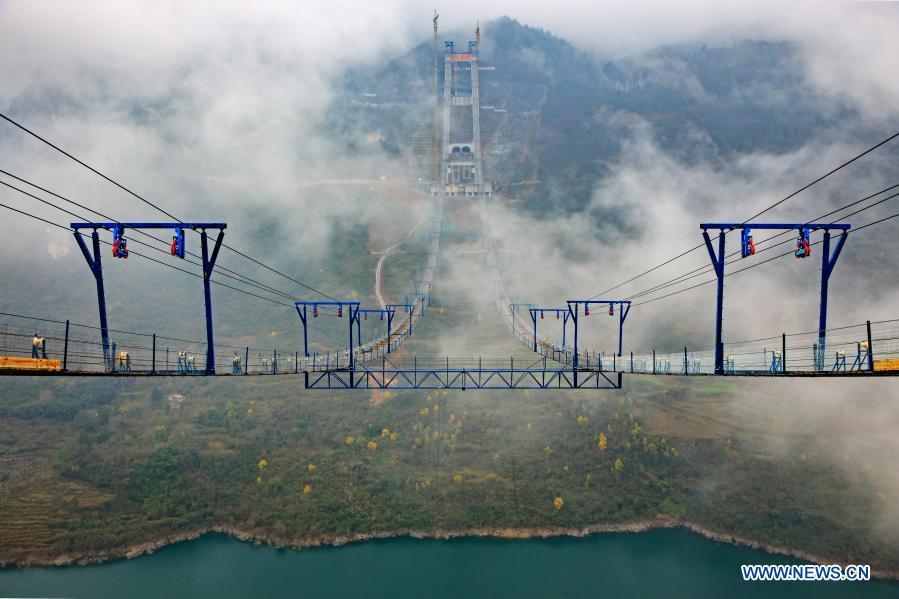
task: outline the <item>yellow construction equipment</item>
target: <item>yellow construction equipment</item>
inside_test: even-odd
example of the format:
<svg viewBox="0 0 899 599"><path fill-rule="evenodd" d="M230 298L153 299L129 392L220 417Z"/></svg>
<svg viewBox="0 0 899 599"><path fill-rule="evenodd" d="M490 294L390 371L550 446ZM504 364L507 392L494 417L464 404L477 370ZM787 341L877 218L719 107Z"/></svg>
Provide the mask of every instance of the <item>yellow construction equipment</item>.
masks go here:
<svg viewBox="0 0 899 599"><path fill-rule="evenodd" d="M874 359L874 371L899 371L899 359Z"/></svg>
<svg viewBox="0 0 899 599"><path fill-rule="evenodd" d="M30 370L39 371L61 371L62 365L60 360L19 357L8 357L0 356L0 369Z"/></svg>

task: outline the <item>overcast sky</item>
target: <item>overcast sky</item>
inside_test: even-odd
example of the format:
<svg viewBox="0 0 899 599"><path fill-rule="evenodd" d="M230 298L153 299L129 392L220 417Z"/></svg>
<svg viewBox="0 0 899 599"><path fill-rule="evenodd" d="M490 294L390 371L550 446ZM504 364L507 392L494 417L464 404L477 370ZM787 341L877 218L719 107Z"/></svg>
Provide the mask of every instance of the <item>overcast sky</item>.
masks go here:
<svg viewBox="0 0 899 599"><path fill-rule="evenodd" d="M197 62L225 55L240 62L296 60L308 73L326 71L348 60L373 59L404 50L409 44L428 38L433 8L441 10L441 28L446 31L472 28L475 22L508 15L530 25L545 28L577 45L617 57L667 43L700 40L710 43L726 43L735 38L756 37L793 40L800 44L809 63L809 78L835 93L847 93L868 106L899 101L899 35L899 2L767 1L716 1L664 2L649 0L622 2L583 1L525 2L518 0L459 0L444 8L410 0L248 3L228 0L209 2L125 2L105 0L73 2L12 0L0 2L0 70L3 74L0 101L7 100L35 80L68 82L93 69L142 75L127 78L133 90L149 90L171 83L166 73L190 56Z"/></svg>
<svg viewBox="0 0 899 599"><path fill-rule="evenodd" d="M241 1L178 2L101 0L72 2L0 0L0 109L12 112L54 141L153 198L183 218L256 202L284 205L279 217L304 233L283 241L307 252L321 251L329 217L369 218L352 199L323 202L288 191L338 170L377 173L391 166L376 145L364 164L342 165L345 156L317 129L332 98L331 78L349 64L382 61L428 39L434 6L406 0L248 3ZM575 1L540 2L459 0L441 10L441 31L453 36L505 14L528 25L545 28L583 48L610 57L633 54L662 44L689 41L723 45L745 38L788 40L798 45L809 83L849 104L874 131L887 128L899 102L899 3L800 2L613 2ZM661 243L636 253L616 243L629 271L669 253L675 240L695 238L696 181L723 198L751 193L756 204L783 195L861 149L843 142L840 132L830 132L829 140L809 140L809 146L787 156L757 155L732 160L735 172L719 172L713 164L685 165L663 154L646 135L627 147L626 158L597 190L595 203L639 204L646 197L671 199L646 234ZM0 161L6 168L119 215L159 217L135 202L125 203L119 192L5 126L0 127ZM590 281L609 274L589 270L572 274L554 264L544 270L558 274L560 280ZM565 214L559 220L547 219L539 225L566 229ZM585 230L584 239L603 246L602 236ZM239 240L244 231L236 227L228 235ZM72 248L68 238L51 247ZM25 228L12 234L31 235Z"/></svg>

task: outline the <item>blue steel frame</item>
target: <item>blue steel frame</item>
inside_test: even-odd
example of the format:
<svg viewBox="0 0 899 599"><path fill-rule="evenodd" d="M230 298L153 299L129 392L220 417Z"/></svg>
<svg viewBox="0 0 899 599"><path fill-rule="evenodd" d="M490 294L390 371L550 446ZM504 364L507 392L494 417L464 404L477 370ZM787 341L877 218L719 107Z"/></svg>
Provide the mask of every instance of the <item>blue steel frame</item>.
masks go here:
<svg viewBox="0 0 899 599"><path fill-rule="evenodd" d="M431 305L431 297L434 280L422 279L414 279L413 282L414 288L418 295L418 290L423 286L427 286L427 291L421 294L422 299L427 301L428 305Z"/></svg>
<svg viewBox="0 0 899 599"><path fill-rule="evenodd" d="M511 317L511 329L514 335L515 329L515 310L522 308L532 308L535 304L525 303L519 303L510 303L509 306Z"/></svg>
<svg viewBox="0 0 899 599"><path fill-rule="evenodd" d="M363 319L366 314L375 314L386 315L387 329L388 353L390 352L390 347L391 328L394 312L393 308L388 307L384 309L359 309L358 313L363 315ZM361 319L357 318L356 325L357 336L356 338L358 347L362 345L361 338Z"/></svg>
<svg viewBox="0 0 899 599"><path fill-rule="evenodd" d="M545 315L545 313L555 314L557 319L561 318L563 322L562 343L563 349L566 345L567 323L571 315L568 307L530 307L529 310L533 324L533 351L537 353L537 314Z"/></svg>
<svg viewBox="0 0 899 599"><path fill-rule="evenodd" d="M581 304L584 304L584 316L587 317L587 311L590 305L607 305L613 308L618 304L619 323L618 346L618 356L621 357L623 346L623 325L629 313L631 302L630 300L568 300L567 303L569 312L573 320L574 328L574 336L572 366L572 373L575 386L577 386L577 378L579 366L578 345L578 318Z"/></svg>
<svg viewBox="0 0 899 599"><path fill-rule="evenodd" d="M353 336L353 331L354 325L359 317L360 302L340 301L295 301L295 307L303 326L304 356L309 357L308 347L307 312L308 306L335 306L342 311L343 306L348 307L349 336L348 340L349 358L349 369L352 370L355 366Z"/></svg>
<svg viewBox="0 0 899 599"><path fill-rule="evenodd" d="M700 228L717 277L717 294L715 324L715 374L725 374L723 344L723 313L725 250L726 233L737 228L742 231L748 229L761 229L810 231L823 230L822 267L819 312L819 335L818 352L823 358L825 346L828 291L829 279L847 238L851 225L842 223L701 223ZM710 229L719 229L717 255L714 249L708 231ZM830 249L831 229L842 231L832 254ZM816 355L816 364L819 369L823 367L822 361Z"/></svg>
<svg viewBox="0 0 899 599"><path fill-rule="evenodd" d="M622 385L622 372L609 373L594 369L581 371L580 380L567 369L538 369L518 368L472 369L411 369L385 368L382 361L382 369L338 369L316 372L304 372L305 389L452 389L456 390L477 389L620 389Z"/></svg>
<svg viewBox="0 0 899 599"><path fill-rule="evenodd" d="M409 317L408 334L411 336L413 332L413 320L415 309L415 304L403 303L401 304L388 304L384 307L394 310L401 308L406 309L407 313L409 313ZM387 330L389 331L388 338L388 353L390 353L390 346L389 342L390 334L390 329ZM390 320L392 326L392 317L391 315ZM421 296L420 299L425 300Z"/></svg>
<svg viewBox="0 0 899 599"><path fill-rule="evenodd" d="M109 351L109 336L99 236L98 229L103 229L123 232L127 229L173 229L182 241L178 256L183 258L183 230L187 228L200 231L204 292L205 314L207 337L206 375L215 375L214 337L211 304L211 295L210 280L223 239L226 223L182 222L171 223L133 222L77 222L70 224L75 238L94 276L97 290L101 333L104 357L107 367L112 366L112 358ZM219 230L211 256L208 251L207 229ZM92 253L88 248L79 230L92 228Z"/></svg>

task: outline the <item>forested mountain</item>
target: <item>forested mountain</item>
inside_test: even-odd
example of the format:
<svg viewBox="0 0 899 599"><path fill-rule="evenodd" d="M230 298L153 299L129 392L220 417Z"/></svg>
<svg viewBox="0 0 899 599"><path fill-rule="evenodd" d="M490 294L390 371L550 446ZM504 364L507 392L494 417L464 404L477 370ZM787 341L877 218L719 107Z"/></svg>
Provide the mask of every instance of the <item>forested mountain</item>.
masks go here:
<svg viewBox="0 0 899 599"><path fill-rule="evenodd" d="M596 185L619 158L622 142L633 136L636 129L649 127L656 144L679 159L721 161L740 153L759 151L779 153L797 149L817 132L853 115L851 109L807 84L800 54L794 45L784 42L748 39L724 45L687 44L661 47L638 55L613 59L584 51L542 29L526 26L509 17L485 25L482 34L482 67L488 67L481 75L482 132L488 176L503 186L505 194L573 210L585 205ZM375 136L387 154L408 156L414 141L430 140L433 114L431 110L432 45L428 40L378 69L357 67L342 74L329 121L322 126L342 137L348 151L360 151L354 140ZM447 33L443 39L454 39L457 45L467 43L470 33ZM420 176L428 177L427 169L419 169Z"/></svg>

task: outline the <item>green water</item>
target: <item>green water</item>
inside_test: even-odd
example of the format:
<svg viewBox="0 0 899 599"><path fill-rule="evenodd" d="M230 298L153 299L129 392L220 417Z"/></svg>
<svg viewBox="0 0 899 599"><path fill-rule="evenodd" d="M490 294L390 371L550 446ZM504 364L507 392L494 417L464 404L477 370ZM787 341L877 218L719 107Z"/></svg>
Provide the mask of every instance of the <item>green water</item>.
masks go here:
<svg viewBox="0 0 899 599"><path fill-rule="evenodd" d="M169 547L149 556L88 567L45 568L0 570L0 597L113 597L123 599L138 597L209 597L226 598L272 596L309 597L600 597L899 597L899 585L891 583L743 583L739 569L740 563L793 563L791 559L711 541L682 530L660 530L637 534L609 534L580 539L564 538L520 541L475 539L445 541L394 539L356 544L340 548L325 548L297 551L255 546L216 534Z"/></svg>

